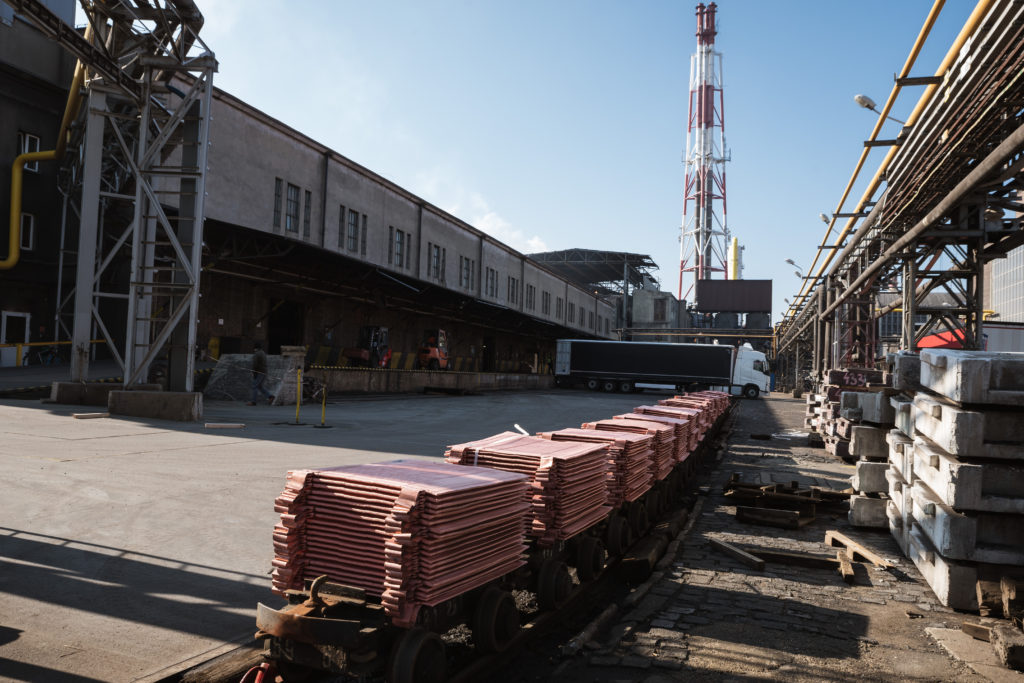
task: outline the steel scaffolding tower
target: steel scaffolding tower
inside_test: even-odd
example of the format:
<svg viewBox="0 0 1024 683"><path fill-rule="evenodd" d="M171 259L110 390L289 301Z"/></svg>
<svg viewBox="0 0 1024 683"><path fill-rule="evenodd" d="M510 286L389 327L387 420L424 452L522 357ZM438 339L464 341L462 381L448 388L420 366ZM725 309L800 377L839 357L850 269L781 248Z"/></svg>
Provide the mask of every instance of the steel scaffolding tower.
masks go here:
<svg viewBox="0 0 1024 683"><path fill-rule="evenodd" d="M690 92L687 141L684 161L686 167L680 253L679 300L688 299L692 293L696 301L696 281L712 278L714 272L727 277L729 233L726 220L726 186L725 163L729 159L725 144L722 69L722 55L714 50L716 4L712 2L706 6L702 3L696 7L698 49L691 59ZM692 283L684 290L687 274L693 274ZM721 214L715 208L721 202Z"/></svg>
<svg viewBox="0 0 1024 683"><path fill-rule="evenodd" d="M124 386L146 382L151 364L158 359L166 363L170 390L192 391L200 278L209 121L216 59L198 36L204 19L192 0L97 0L86 7L88 27L83 36L67 25L38 0L3 0L79 59L76 81L69 96L68 113L78 118L60 134L67 137L67 154L59 159L65 201L58 289L57 326L70 336L73 345L71 380L87 380L92 340L99 335L122 368ZM64 275L64 261L77 263L73 274Z"/></svg>

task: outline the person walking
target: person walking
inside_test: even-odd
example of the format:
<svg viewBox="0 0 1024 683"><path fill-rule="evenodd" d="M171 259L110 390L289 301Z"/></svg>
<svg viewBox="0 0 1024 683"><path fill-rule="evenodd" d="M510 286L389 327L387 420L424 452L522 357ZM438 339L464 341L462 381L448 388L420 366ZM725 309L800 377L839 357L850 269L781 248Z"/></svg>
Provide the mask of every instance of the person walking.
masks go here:
<svg viewBox="0 0 1024 683"><path fill-rule="evenodd" d="M260 342L255 342L251 370L252 380L251 399L246 405L255 406L260 394L272 405L275 397L263 386L267 376L267 357Z"/></svg>

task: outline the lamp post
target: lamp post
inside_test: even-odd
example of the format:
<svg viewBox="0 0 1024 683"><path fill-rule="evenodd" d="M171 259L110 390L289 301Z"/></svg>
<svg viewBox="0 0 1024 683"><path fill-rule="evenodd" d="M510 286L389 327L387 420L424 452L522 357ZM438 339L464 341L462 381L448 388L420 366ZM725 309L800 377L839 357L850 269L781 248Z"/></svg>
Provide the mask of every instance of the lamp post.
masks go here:
<svg viewBox="0 0 1024 683"><path fill-rule="evenodd" d="M876 108L876 104L872 99L865 95L861 94L854 95L855 102L862 107L880 115L881 113ZM902 125L906 125L905 122L887 115L884 117Z"/></svg>

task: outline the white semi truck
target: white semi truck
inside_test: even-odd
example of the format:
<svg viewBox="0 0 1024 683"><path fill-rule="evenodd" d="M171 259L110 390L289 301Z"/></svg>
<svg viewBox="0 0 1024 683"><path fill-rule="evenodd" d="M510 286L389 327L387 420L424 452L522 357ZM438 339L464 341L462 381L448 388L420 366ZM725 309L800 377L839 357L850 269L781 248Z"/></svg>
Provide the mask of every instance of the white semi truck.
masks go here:
<svg viewBox="0 0 1024 683"><path fill-rule="evenodd" d="M632 392L638 383L672 385L680 391L693 388L712 388L753 399L769 391L770 381L768 360L763 352L756 351L748 344L738 347L714 344L690 344L562 339L556 344L555 374L557 383L562 386L582 385L593 390Z"/></svg>

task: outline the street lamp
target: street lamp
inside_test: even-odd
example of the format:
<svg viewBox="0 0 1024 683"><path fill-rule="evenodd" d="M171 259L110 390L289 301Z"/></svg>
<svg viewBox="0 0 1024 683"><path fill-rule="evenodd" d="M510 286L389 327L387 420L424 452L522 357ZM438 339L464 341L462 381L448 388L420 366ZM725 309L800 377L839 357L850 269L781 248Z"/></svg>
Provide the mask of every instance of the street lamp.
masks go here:
<svg viewBox="0 0 1024 683"><path fill-rule="evenodd" d="M824 213L819 213L819 217L822 222L826 224L830 224L830 220L828 216Z"/></svg>
<svg viewBox="0 0 1024 683"><path fill-rule="evenodd" d="M881 114L876 108L876 104L872 99L865 95L861 94L854 95L855 102L862 107L872 111L877 114ZM886 115L886 118L898 123L902 125L906 125L906 123L893 117Z"/></svg>

